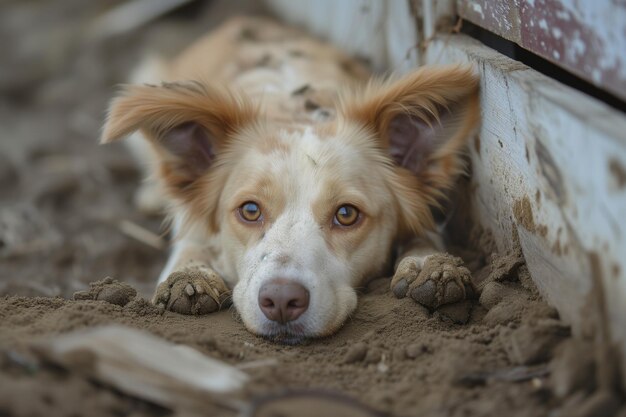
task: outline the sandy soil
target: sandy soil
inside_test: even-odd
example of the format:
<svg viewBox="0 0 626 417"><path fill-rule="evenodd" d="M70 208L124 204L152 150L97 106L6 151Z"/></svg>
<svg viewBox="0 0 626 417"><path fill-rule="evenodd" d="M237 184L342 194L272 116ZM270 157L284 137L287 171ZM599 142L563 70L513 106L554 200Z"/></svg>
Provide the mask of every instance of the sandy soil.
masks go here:
<svg viewBox="0 0 626 417"><path fill-rule="evenodd" d="M53 366L33 353L32 346L69 331L109 323L118 323L147 330L170 341L189 345L207 354L235 365L270 359L265 365L245 369L254 379L241 398L247 403L290 389L320 390L349 397L378 411L400 416L470 416L613 415L622 401L612 393L596 389L594 355L587 343L572 340L554 310L540 300L517 253L468 258L474 276L483 289L480 299L442 307L432 313L409 299L396 299L389 289L389 278L376 280L364 289L355 315L337 335L298 346L280 346L248 334L232 310L199 317L160 311L145 300L153 291L155 279L166 258L166 250L149 241L133 238L128 223L160 234L160 219L143 218L133 207L132 196L141 178L123 146L96 147L105 107L115 87L145 52L155 48L170 53L235 11L253 12L257 7L246 2L194 5L132 33L91 41L85 33L110 2L70 0L54 1L5 1L0 8L0 50L7 51L0 68L0 297L0 416L144 416L172 415L172 411L123 394L114 388L85 377L78 369ZM208 401L203 415L235 415ZM88 285L109 275L127 284L110 280Z"/></svg>
<svg viewBox="0 0 626 417"><path fill-rule="evenodd" d="M33 415L52 409L63 415L72 409L86 410L98 405L103 416L115 415L116 409L152 413L149 405L120 395L113 390L77 376L76 370L60 371L33 357L29 347L59 333L109 323L118 323L148 330L173 342L186 344L233 364L272 359L277 362L247 370L254 377L248 393L250 399L288 389L320 389L346 394L376 409L398 415L492 415L497 412L517 410L510 415L542 415L560 403L550 395L548 373L553 348L568 337L568 329L557 320L555 312L515 281L495 283L499 288L489 290L483 304L492 306L490 310L475 302L462 303L430 313L409 299L398 300L389 292L389 279L375 280L365 291L356 314L336 336L298 346L280 346L256 337L245 330L232 310L204 316L184 316L169 312L164 313L141 298L134 299L129 286L112 281L96 284L90 295L98 301L85 300L85 293L80 293L78 302L59 298L8 297L0 300L0 349L5 353L0 368L0 410L4 408L12 415ZM73 406L67 404L67 394L77 397Z"/></svg>

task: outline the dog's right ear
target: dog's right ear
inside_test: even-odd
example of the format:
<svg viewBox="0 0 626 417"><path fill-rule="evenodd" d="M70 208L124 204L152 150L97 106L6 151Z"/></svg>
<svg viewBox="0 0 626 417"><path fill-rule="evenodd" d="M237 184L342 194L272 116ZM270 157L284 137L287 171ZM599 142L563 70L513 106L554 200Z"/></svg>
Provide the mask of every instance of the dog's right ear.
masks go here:
<svg viewBox="0 0 626 417"><path fill-rule="evenodd" d="M384 82L372 82L368 86L343 97L341 113L344 120L355 122L365 127L379 147L385 150L394 164L395 174L393 181L400 212L400 229L415 234L434 226L430 207L438 207L447 190L452 188L465 167L464 150L468 139L477 126L480 114L479 99L479 80L471 67L457 66L433 67L422 68L397 80L390 79Z"/></svg>
<svg viewBox="0 0 626 417"><path fill-rule="evenodd" d="M229 92L212 89L200 83L188 82L186 83L164 83L160 86L138 85L125 87L120 95L112 101L101 138L101 143L108 143L124 137L139 130L151 143L157 154L161 176L171 193L176 197L184 199L189 197L188 188L208 170L221 150L225 147L230 137L237 131L256 118L256 110L248 101Z"/></svg>

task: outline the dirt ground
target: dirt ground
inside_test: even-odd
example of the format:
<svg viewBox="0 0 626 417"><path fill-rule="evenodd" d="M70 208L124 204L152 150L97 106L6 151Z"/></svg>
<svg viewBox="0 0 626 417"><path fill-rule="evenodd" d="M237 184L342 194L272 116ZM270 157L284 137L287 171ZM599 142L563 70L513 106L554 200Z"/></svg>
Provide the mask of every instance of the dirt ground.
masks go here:
<svg viewBox="0 0 626 417"><path fill-rule="evenodd" d="M298 346L276 345L248 333L232 310L199 317L162 312L147 302L166 257L166 236L160 229L161 219L142 217L133 206L133 193L140 180L136 167L122 146L96 146L107 102L133 66L150 50L171 53L230 14L260 12L256 2L197 2L143 27L120 35L103 35L95 21L116 2L69 0L51 2L15 0L0 4L0 49L4 53L0 73L0 298L0 416L166 416L180 413L128 395L84 375L78 368L53 366L33 352L33 346L70 331L114 323L146 330L169 341L191 346L208 355L245 368L252 380L240 397L245 404L294 390L345 396L376 411L396 416L597 416L626 415L620 395L596 384L597 358L590 343L572 339L568 327L559 320L557 312L542 301L533 286L523 261L517 253L470 257L471 270L484 289L480 298L430 312L409 299L396 299L389 290L389 278L377 279L364 289L356 313L335 336ZM107 281L99 285L106 290L94 301L84 292L73 299L73 294L108 276L130 285L120 297L118 282ZM236 411L219 406L208 399L201 415L237 415ZM160 240L137 238L138 227L162 235ZM303 415L305 410L295 409L291 415Z"/></svg>

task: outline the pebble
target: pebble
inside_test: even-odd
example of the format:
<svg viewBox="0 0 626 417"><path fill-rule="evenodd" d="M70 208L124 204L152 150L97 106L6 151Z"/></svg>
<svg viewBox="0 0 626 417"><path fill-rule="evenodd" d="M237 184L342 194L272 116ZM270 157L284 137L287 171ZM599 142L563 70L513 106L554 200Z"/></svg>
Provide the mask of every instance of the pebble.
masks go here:
<svg viewBox="0 0 626 417"><path fill-rule="evenodd" d="M427 350L428 350L426 346L422 344L411 344L406 347L405 352L405 356L410 359L415 359L421 355L427 352Z"/></svg>

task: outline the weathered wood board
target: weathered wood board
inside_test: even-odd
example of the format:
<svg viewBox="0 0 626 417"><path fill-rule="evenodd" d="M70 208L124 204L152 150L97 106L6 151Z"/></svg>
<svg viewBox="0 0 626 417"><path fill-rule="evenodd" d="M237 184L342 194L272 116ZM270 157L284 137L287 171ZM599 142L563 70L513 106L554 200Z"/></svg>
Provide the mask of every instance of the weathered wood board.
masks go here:
<svg viewBox="0 0 626 417"><path fill-rule="evenodd" d="M504 56L463 35L439 37L431 42L425 56L426 61L431 64L471 62L481 74L482 127L471 147L474 189L473 204L481 224L492 231L500 250L509 250L519 240L533 278L542 293L573 326L575 333L610 334L621 346L626 360L626 116L591 98L542 75L520 63Z"/></svg>
<svg viewBox="0 0 626 417"><path fill-rule="evenodd" d="M243 388L250 378L247 374L231 365L205 355L187 345L177 345L147 332L120 325L108 325L86 330L79 330L48 339L34 346L36 352L52 362L111 386L134 397L144 399L174 410L187 409L202 409L209 403L236 409L238 405L234 393Z"/></svg>
<svg viewBox="0 0 626 417"><path fill-rule="evenodd" d="M568 70L594 84L626 100L626 2L620 1L537 0L512 0L502 1L480 0L457 0L457 11L460 16L523 47Z"/></svg>

